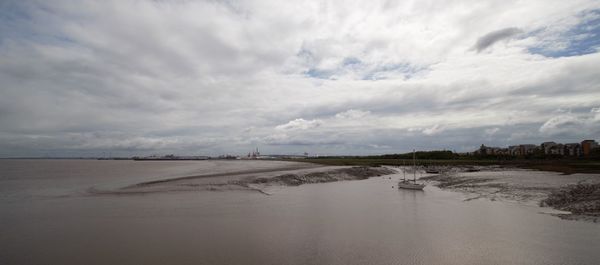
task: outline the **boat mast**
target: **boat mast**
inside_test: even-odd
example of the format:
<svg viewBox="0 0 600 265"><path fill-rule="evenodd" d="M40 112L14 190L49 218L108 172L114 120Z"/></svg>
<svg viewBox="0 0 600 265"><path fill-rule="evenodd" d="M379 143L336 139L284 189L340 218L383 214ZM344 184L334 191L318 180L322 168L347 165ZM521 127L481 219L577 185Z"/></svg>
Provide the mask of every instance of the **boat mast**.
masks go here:
<svg viewBox="0 0 600 265"><path fill-rule="evenodd" d="M406 173L405 175L406 171L405 173L406 169L406 163L404 162L406 162L403 158L403 170L402 168L403 172L403 181L406 182Z"/></svg>
<svg viewBox="0 0 600 265"><path fill-rule="evenodd" d="M415 158L416 160L415 153L415 149L413 149L413 180L416 184L416 163Z"/></svg>

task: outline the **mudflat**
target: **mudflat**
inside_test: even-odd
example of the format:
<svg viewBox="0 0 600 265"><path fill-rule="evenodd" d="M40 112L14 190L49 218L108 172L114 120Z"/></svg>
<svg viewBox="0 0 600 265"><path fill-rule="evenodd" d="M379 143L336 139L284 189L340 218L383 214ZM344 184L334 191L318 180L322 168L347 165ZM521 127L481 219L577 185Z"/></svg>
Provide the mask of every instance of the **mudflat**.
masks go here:
<svg viewBox="0 0 600 265"><path fill-rule="evenodd" d="M137 183L115 190L89 190L95 194L126 194L183 191L212 191L243 190L256 191L265 194L269 194L267 190L271 186L296 186L304 184L333 182L337 181L366 179L370 177L385 175L396 173L396 171L392 169L384 167L374 167L326 166L309 163L285 162L285 164L278 166L264 168L196 175L155 180Z"/></svg>
<svg viewBox="0 0 600 265"><path fill-rule="evenodd" d="M469 195L468 200L483 198L495 200L513 201L532 205L549 206L566 212L557 212L556 215L568 219L586 220L596 222L600 221L600 174L561 174L563 173L493 166L481 166L478 172L466 172L460 168L453 167L445 169L442 174L428 175L421 178L441 188L465 193Z"/></svg>

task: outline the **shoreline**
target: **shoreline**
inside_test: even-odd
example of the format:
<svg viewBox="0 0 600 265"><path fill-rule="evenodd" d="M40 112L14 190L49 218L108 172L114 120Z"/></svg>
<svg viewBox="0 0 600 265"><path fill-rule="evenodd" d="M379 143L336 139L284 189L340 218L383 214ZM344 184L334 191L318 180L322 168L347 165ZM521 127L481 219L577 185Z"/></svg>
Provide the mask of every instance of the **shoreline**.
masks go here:
<svg viewBox="0 0 600 265"><path fill-rule="evenodd" d="M501 165L491 166L436 166L442 174L426 174L418 179L443 189L466 194L464 201L483 199L504 201L539 207L550 207L556 210L549 213L564 219L600 222L600 174L568 174L519 168ZM150 180L111 189L103 190L92 187L86 190L88 195L139 195L155 193L193 191L243 191L256 192L270 196L274 188L308 184L367 179L371 177L401 173L400 167L370 166L334 166L321 164L293 162L288 164L265 168L255 168L226 172L216 172ZM424 170L423 166L416 170Z"/></svg>
<svg viewBox="0 0 600 265"><path fill-rule="evenodd" d="M567 175L553 172L516 168L492 167L484 168L479 172L465 172L458 170L450 170L440 174L424 176L421 180L429 182L442 189L458 192L469 195L464 201L474 200L483 198L493 201L505 201L541 207L549 207L561 212L552 214L563 219L596 222L600 222L600 174L573 174Z"/></svg>
<svg viewBox="0 0 600 265"><path fill-rule="evenodd" d="M134 195L164 192L193 191L251 191L269 195L268 188L278 186L300 186L298 185L365 179L372 177L398 173L394 170L384 167L372 167L328 166L310 163L297 163L299 164L272 168L215 173L154 180L142 182L112 190L100 190L93 187L88 189L87 193L93 195Z"/></svg>
<svg viewBox="0 0 600 265"><path fill-rule="evenodd" d="M579 173L600 174L600 161L590 160L572 160L568 159L542 160L529 160L525 159L505 160L464 160L460 159L450 160L442 160L428 159L426 160L416 160L417 166L424 166L465 167L471 166L484 167L497 166L507 168L515 168L554 172L559 172L567 175ZM318 158L298 159L284 160L286 161L305 162L325 165L366 166L395 166L412 165L413 161L410 159L389 159L377 158L342 157L338 158Z"/></svg>

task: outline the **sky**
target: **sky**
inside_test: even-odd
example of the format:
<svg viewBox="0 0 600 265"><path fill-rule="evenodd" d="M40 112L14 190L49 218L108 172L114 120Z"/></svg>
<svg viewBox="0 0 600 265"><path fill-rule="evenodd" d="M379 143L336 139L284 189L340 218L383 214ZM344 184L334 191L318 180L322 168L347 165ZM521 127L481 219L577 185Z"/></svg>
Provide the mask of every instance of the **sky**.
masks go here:
<svg viewBox="0 0 600 265"><path fill-rule="evenodd" d="M600 1L573 0L483 1L422 0L412 1L303 1L247 0L240 1L142 0L71 1L1 0L0 5L0 157L49 156L121 156L163 154L200 155L245 154L257 147L264 154L356 155L400 153L418 150L472 151L480 145L503 146L551 141L567 143L600 138Z"/></svg>

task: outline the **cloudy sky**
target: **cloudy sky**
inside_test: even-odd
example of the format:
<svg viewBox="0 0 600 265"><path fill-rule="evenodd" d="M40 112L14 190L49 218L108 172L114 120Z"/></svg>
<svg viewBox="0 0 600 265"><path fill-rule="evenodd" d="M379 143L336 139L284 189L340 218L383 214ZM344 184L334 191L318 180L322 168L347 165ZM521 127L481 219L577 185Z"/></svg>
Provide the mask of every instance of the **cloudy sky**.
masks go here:
<svg viewBox="0 0 600 265"><path fill-rule="evenodd" d="M64 1L4 0L0 2L0 157L27 156L186 154L242 154L257 146L263 153L358 154L376 154L438 149L469 151L482 144L497 146L547 141L573 142L600 137L600 1L561 0L497 1L347 1L211 0L207 1L165 0Z"/></svg>

